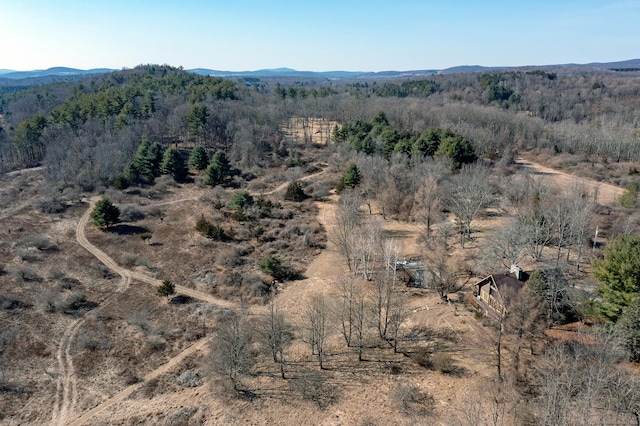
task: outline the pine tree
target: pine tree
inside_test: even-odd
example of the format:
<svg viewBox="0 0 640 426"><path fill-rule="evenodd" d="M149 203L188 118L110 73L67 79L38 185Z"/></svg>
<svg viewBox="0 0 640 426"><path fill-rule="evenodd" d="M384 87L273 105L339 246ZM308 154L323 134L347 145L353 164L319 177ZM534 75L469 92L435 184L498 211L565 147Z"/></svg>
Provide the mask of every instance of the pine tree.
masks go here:
<svg viewBox="0 0 640 426"><path fill-rule="evenodd" d="M104 198L97 202L95 206L90 215L94 225L101 228L108 227L119 222L119 218L120 212L119 208L112 203L108 198Z"/></svg>
<svg viewBox="0 0 640 426"><path fill-rule="evenodd" d="M205 170L209 163L207 152L205 147L201 145L197 145L192 151L190 155L188 160L188 164L189 168L197 170Z"/></svg>
<svg viewBox="0 0 640 426"><path fill-rule="evenodd" d="M220 184L224 182L224 175L219 165L213 162L211 162L206 169L204 173L203 181L205 185L215 186Z"/></svg>
<svg viewBox="0 0 640 426"><path fill-rule="evenodd" d="M631 236L623 235L610 243L605 249L603 259L597 259L593 262L592 271L594 276L601 284L597 289L603 300L598 305L601 314L613 322L617 321L624 311L636 298L640 297L640 236Z"/></svg>
<svg viewBox="0 0 640 426"><path fill-rule="evenodd" d="M156 142L151 142L145 137L143 137L135 156L133 163L139 174L147 177L151 179L160 175L160 165L162 161L164 151L161 145Z"/></svg>
<svg viewBox="0 0 640 426"><path fill-rule="evenodd" d="M299 181L294 181L289 184L286 191L284 198L289 201L302 202L305 198L305 194L301 184Z"/></svg>
<svg viewBox="0 0 640 426"><path fill-rule="evenodd" d="M623 340L623 344L629 354L631 361L640 362L640 297L637 296L634 302L628 306L617 325Z"/></svg>
<svg viewBox="0 0 640 426"><path fill-rule="evenodd" d="M352 189L359 185L362 179L361 174L359 170L355 164L351 164L346 171L342 178L342 183L344 188Z"/></svg>
<svg viewBox="0 0 640 426"><path fill-rule="evenodd" d="M207 185L215 186L223 183L225 179L230 173L231 167L226 155L223 151L217 151L214 155L210 163L205 172L204 179L204 183Z"/></svg>
<svg viewBox="0 0 640 426"><path fill-rule="evenodd" d="M156 289L158 296L163 297L167 297L167 299L171 296L175 294L175 285L169 280L163 280L161 285L156 288Z"/></svg>
<svg viewBox="0 0 640 426"><path fill-rule="evenodd" d="M183 178L187 173L187 169L185 167L184 162L180 153L176 148L170 147L164 153L162 161L160 165L160 170L162 174L167 174L172 175L175 179L179 180Z"/></svg>
<svg viewBox="0 0 640 426"><path fill-rule="evenodd" d="M222 174L226 177L230 174L231 168L230 163L225 152L220 150L218 150L214 155L211 162L217 164L221 170Z"/></svg>

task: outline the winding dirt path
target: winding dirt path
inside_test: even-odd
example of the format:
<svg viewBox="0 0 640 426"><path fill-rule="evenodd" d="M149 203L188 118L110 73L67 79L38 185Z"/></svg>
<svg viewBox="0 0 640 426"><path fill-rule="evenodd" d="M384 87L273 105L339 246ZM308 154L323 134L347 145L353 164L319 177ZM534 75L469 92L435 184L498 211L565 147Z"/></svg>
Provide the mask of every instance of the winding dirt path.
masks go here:
<svg viewBox="0 0 640 426"><path fill-rule="evenodd" d="M77 400L77 389L71 347L77 333L86 319L78 319L68 326L60 342L57 353L58 369L59 373L57 381L51 425L67 425L72 418ZM132 280L137 280L157 287L161 285L161 281L138 272L128 270L121 267L110 257L100 249L91 244L86 235L86 228L89 222L91 212L95 204L95 200L91 200L88 208L78 222L76 229L76 239L79 244L93 255L108 268L122 277L122 283L116 291L102 301L99 306L103 307L128 288ZM233 308L237 304L176 284L176 292L180 294L225 308ZM138 384L129 387L81 416L81 417L72 424L87 420L97 413L125 398L142 385ZM162 374L177 365L182 359L203 346L206 338L171 359L161 367L145 376L144 381L150 380ZM166 204L194 200L191 198L159 204Z"/></svg>
<svg viewBox="0 0 640 426"><path fill-rule="evenodd" d="M131 278L157 287L162 284L162 281L151 277L143 273L128 270L121 267L110 257L105 253L95 246L91 244L86 236L86 231L85 229L95 202L92 200L88 209L79 223L76 236L79 244L82 246L110 269L122 276L126 276ZM192 298L219 306L225 308L232 308L238 305L234 303L181 285L175 285L176 293L188 296ZM177 200L169 203L175 203L190 200L192 198L185 200Z"/></svg>

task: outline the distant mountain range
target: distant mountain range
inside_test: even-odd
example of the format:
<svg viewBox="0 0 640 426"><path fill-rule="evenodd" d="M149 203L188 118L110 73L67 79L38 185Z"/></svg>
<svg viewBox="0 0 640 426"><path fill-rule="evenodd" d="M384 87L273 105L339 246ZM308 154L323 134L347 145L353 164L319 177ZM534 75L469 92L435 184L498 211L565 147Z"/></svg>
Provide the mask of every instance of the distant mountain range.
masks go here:
<svg viewBox="0 0 640 426"><path fill-rule="evenodd" d="M265 69L253 71L226 71L198 68L186 70L197 74L228 78L289 78L293 77L302 78L341 79L387 79L417 77L438 74L463 73L508 70L547 69L548 70L571 69L620 70L640 71L640 58L623 61L603 63L573 64L513 67L509 66L499 67L488 67L476 65L466 65L443 69L371 72L333 71L316 72L312 71L300 71L288 68ZM107 73L117 71L116 69L101 68L86 70L64 67L55 67L44 70L19 71L0 69L0 80L16 80L49 77L78 77L86 75Z"/></svg>
<svg viewBox="0 0 640 426"><path fill-rule="evenodd" d="M54 67L44 70L19 71L0 69L0 78L16 79L33 78L51 76L71 76L80 75L101 74L116 71L112 69L104 68L86 70L64 67Z"/></svg>

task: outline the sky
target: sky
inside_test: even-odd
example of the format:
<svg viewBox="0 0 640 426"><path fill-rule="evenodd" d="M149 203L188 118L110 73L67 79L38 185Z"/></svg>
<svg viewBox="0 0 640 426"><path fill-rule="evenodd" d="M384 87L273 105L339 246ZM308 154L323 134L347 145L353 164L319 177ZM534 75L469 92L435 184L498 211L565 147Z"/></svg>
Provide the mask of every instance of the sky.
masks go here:
<svg viewBox="0 0 640 426"><path fill-rule="evenodd" d="M242 71L284 67L310 71L366 71L443 69L460 65L511 66L606 62L640 58L640 1L636 0L394 0L325 0L321 1L253 0L0 0L0 69L31 70L62 66L84 69L99 68L131 68L140 64L157 64L231 71Z"/></svg>

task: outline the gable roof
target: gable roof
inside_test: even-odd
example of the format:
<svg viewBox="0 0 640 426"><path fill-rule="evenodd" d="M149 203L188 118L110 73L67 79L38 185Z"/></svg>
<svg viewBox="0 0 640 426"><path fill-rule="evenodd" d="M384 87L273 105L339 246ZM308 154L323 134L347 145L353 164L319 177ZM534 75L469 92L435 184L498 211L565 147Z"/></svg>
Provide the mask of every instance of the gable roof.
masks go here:
<svg viewBox="0 0 640 426"><path fill-rule="evenodd" d="M502 274L493 274L484 278L475 284L477 287L477 293L479 293L481 288L488 283L496 292L491 292L491 296L499 302L507 311L511 301L513 300L525 285L524 281L518 280L513 273L506 273Z"/></svg>

